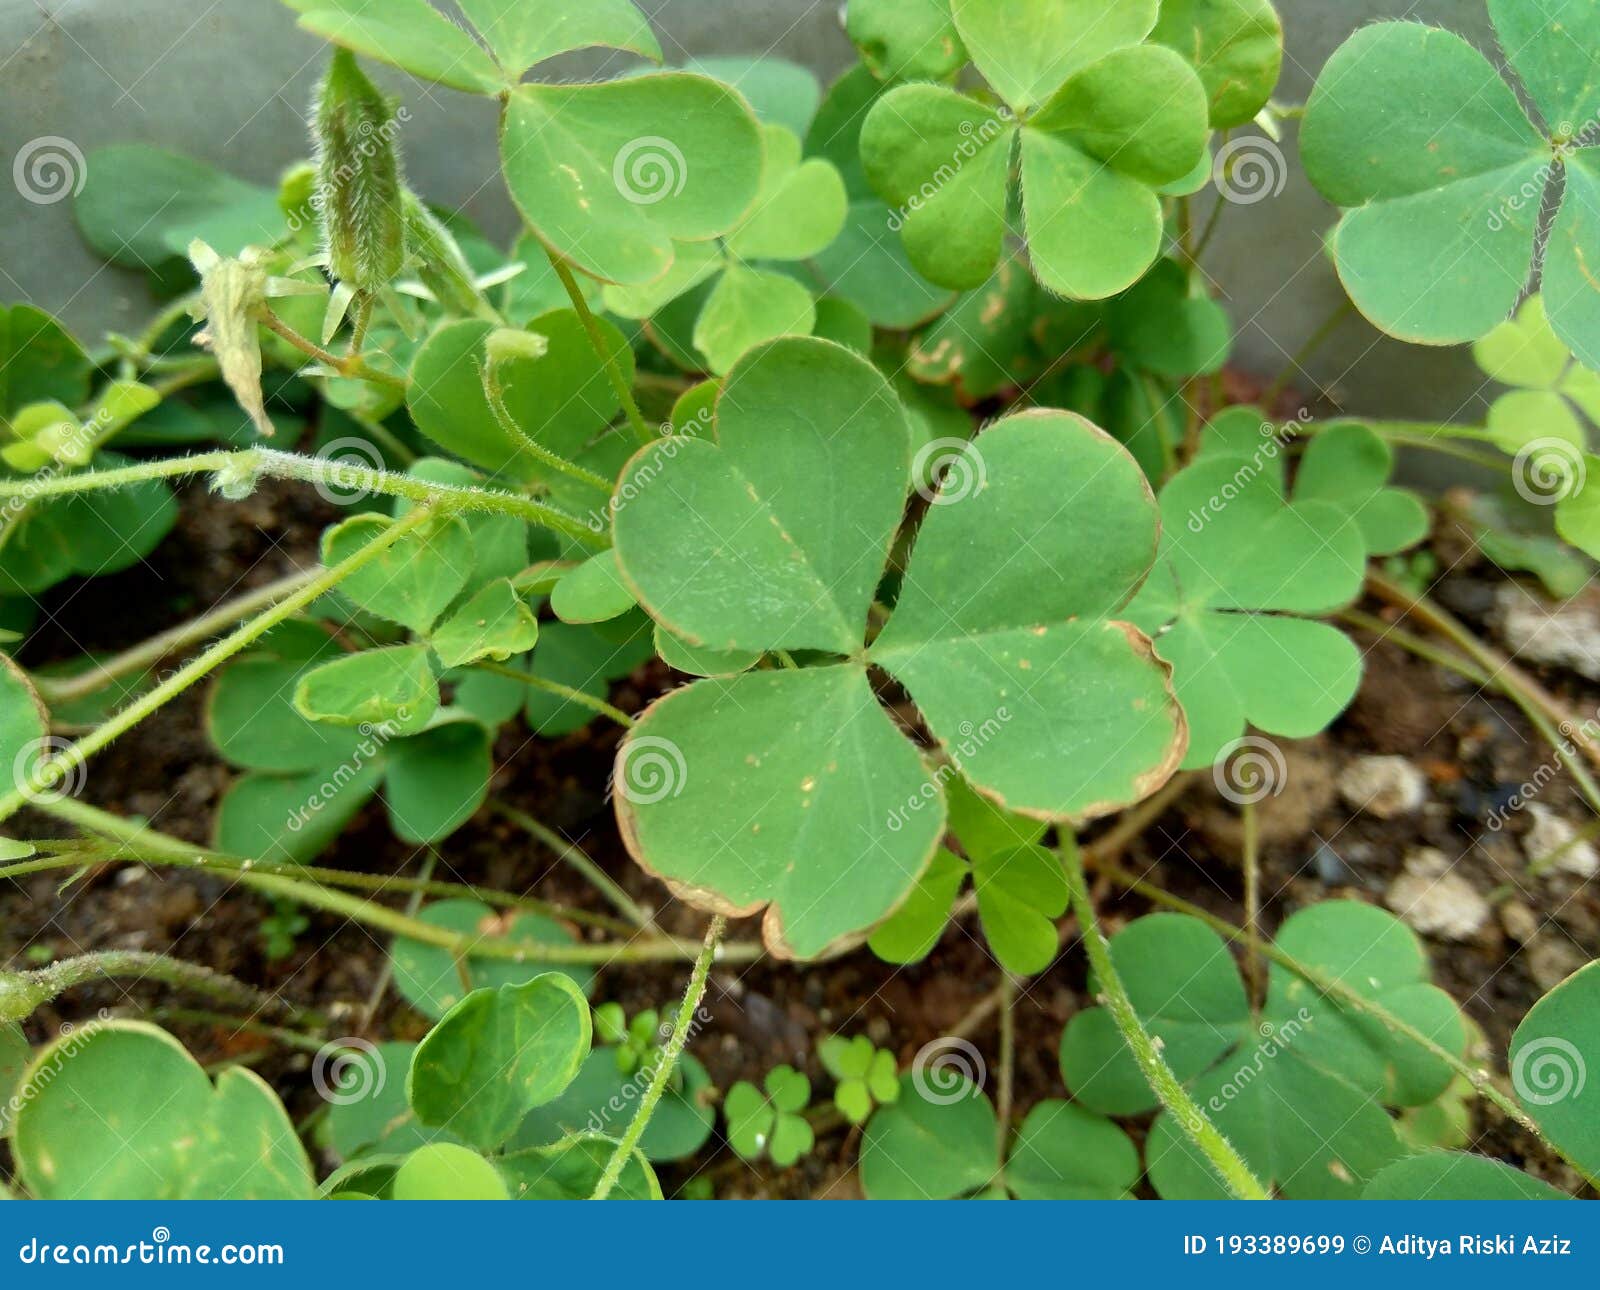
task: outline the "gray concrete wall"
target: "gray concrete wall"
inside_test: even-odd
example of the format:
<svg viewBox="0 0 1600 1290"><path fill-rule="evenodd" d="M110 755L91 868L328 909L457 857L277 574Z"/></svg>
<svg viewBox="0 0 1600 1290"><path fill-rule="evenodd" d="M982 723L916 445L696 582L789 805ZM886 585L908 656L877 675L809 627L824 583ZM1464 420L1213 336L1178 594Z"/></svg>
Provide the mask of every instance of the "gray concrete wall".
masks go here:
<svg viewBox="0 0 1600 1290"><path fill-rule="evenodd" d="M63 136L84 152L114 142L147 142L199 157L247 178L270 184L285 165L305 154L305 108L321 63L321 42L295 29L294 15L275 0L0 0L0 159L9 162L28 141L44 135ZM1321 252L1321 238L1334 216L1301 176L1288 138L1288 181L1281 195L1230 209L1206 262L1239 324L1242 363L1273 374L1343 296ZM77 239L69 200L42 206L23 201L13 183L0 183L0 299L34 301L88 335L132 328L151 306L141 279L98 262ZM1480 384L1467 354L1398 345L1353 319L1318 356L1300 384L1317 383L1352 412L1406 417L1475 416ZM381 78L403 95L412 115L405 134L407 165L414 184L434 201L462 207L499 237L510 233L514 219L496 171L493 104L393 74ZM693 54L773 52L810 66L828 80L852 54L840 28L838 0L641 0L671 61ZM1302 102L1327 56L1356 26L1379 17L1412 17L1454 27L1492 48L1481 0L1281 0L1289 50L1279 98ZM598 54L576 58L560 72L587 74L623 66L624 56Z"/></svg>

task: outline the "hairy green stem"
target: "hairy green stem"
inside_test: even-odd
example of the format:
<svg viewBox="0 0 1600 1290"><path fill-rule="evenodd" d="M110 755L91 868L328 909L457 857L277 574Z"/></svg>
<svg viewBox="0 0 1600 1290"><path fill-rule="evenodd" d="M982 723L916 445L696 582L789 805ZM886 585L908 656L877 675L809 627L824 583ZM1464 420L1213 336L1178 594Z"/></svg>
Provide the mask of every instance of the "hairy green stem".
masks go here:
<svg viewBox="0 0 1600 1290"><path fill-rule="evenodd" d="M1562 1153L1543 1134L1534 1120L1518 1104L1495 1087L1487 1071L1476 1068L1382 1006L1346 984L1304 964L1269 942L1261 947L1265 957L1304 980L1324 996L1342 1006L1369 1017L1393 1033L1417 1045L1466 1080L1477 1093L1537 1138L1554 1156ZM1246 940L1245 930L1188 901L1134 875L1115 863L1103 862L1096 865L1096 870L1161 906L1196 918L1224 937L1237 943Z"/></svg>
<svg viewBox="0 0 1600 1290"><path fill-rule="evenodd" d="M506 405L500 382L495 378L493 364L485 364L481 370L481 383L490 410L498 426L531 457L552 469L599 491L609 497L613 488L613 482L583 467L539 443L525 431Z"/></svg>
<svg viewBox="0 0 1600 1290"><path fill-rule="evenodd" d="M609 1196L650 1120L686 1045L695 1015L706 987L710 967L726 924L724 916L714 915L709 925L667 1043L663 1047L639 1106L608 1161L591 1199L604 1200Z"/></svg>
<svg viewBox="0 0 1600 1290"><path fill-rule="evenodd" d="M596 355L603 365L638 441L647 445L656 437L644 420L629 384L600 331L599 325L567 263L553 251L548 251L549 259L569 298L586 332Z"/></svg>
<svg viewBox="0 0 1600 1290"><path fill-rule="evenodd" d="M295 863L240 857L190 844L156 830L69 798L37 804L39 810L117 843L113 849L81 838L38 843L38 847L61 853L0 865L0 879L17 879L35 873L98 863L133 863L234 874L269 873L327 886L346 887L381 894L393 892L446 898L467 896L497 907L540 914L623 935L633 935L635 928L621 920L558 904L472 884L345 871Z"/></svg>
<svg viewBox="0 0 1600 1290"><path fill-rule="evenodd" d="M101 983L114 978L131 978L179 987L260 1011L301 1015L297 1008L285 1000L265 993L223 973L161 954L139 951L99 951L63 959L34 971L0 972L0 1020L22 1022L40 1006L76 986Z"/></svg>
<svg viewBox="0 0 1600 1290"><path fill-rule="evenodd" d="M999 1055L997 1077L996 1115L997 1125L996 1157L998 1166L1003 1169L1007 1156L1013 1107L1015 1078L1015 982L1010 973L1002 968L999 990Z"/></svg>
<svg viewBox="0 0 1600 1290"><path fill-rule="evenodd" d="M1259 918L1260 897L1259 821L1253 802L1247 799L1240 806L1243 837L1244 901L1246 937L1246 978L1249 985L1253 1010L1261 1005L1265 994L1260 952L1261 942Z"/></svg>
<svg viewBox="0 0 1600 1290"><path fill-rule="evenodd" d="M1239 1199L1268 1199L1268 1192L1239 1154L1190 1096L1165 1061L1139 1017L1112 960L1088 890L1081 853L1070 830L1060 829L1060 851L1067 877L1071 903L1078 918L1086 950L1108 1010L1154 1094L1171 1113L1182 1130L1211 1163L1228 1190Z"/></svg>
<svg viewBox="0 0 1600 1290"><path fill-rule="evenodd" d="M535 837L582 876L626 919L637 928L647 929L652 926L651 918L582 848L570 842L525 812L504 803L490 802L490 808Z"/></svg>
<svg viewBox="0 0 1600 1290"><path fill-rule="evenodd" d="M400 519L358 551L320 573L267 610L251 618L190 661L158 685L138 697L58 755L33 766L23 781L0 799L0 820L7 818L28 801L54 789L89 758L280 623L319 598L432 516L427 507L419 507Z"/></svg>
<svg viewBox="0 0 1600 1290"><path fill-rule="evenodd" d="M1347 318L1355 313L1355 307L1348 298L1341 293L1340 302L1287 361L1276 377L1261 395L1260 403L1263 410L1269 412L1279 396L1303 365L1334 333Z"/></svg>
<svg viewBox="0 0 1600 1290"><path fill-rule="evenodd" d="M35 688L48 705L76 700L98 692L115 680L141 672L187 646L210 637L223 628L247 618L301 588L318 576L320 570L312 569L292 574L226 602L187 622L152 637L138 645L111 657L97 660L84 672L69 676L33 675Z"/></svg>
<svg viewBox="0 0 1600 1290"><path fill-rule="evenodd" d="M121 487L147 480L212 473L243 479L259 474L399 497L443 511L482 511L506 515L555 530L597 549L606 546L605 540L580 520L547 503L515 493L495 489L430 482L407 475L327 459L263 448L220 450L114 468L59 475L48 479L0 480L0 498L22 497L29 499Z"/></svg>
<svg viewBox="0 0 1600 1290"><path fill-rule="evenodd" d="M404 378L392 375L373 367L362 354L353 352L345 356L339 356L313 342L297 332L269 309L264 309L258 317L261 324L293 346L341 376L404 390L407 384Z"/></svg>

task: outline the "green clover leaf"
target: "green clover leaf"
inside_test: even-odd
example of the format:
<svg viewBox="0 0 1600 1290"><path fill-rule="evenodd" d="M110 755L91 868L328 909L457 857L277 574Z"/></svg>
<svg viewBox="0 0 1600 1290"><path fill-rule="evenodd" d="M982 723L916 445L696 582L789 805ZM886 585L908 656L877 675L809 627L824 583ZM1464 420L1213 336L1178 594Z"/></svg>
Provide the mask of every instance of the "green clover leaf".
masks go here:
<svg viewBox="0 0 1600 1290"><path fill-rule="evenodd" d="M861 130L861 160L874 189L893 206L910 262L933 282L954 289L978 288L997 267L1008 228L1013 151L1019 154L1023 218L1033 271L1047 290L1075 299L1103 299L1134 284L1160 252L1163 224L1158 189L1188 177L1203 162L1208 125L1207 91L1191 66L1165 45L1140 43L1156 22L1156 0L1119 0L1109 7L1080 0L1031 0L1017 5L954 4L953 14L973 60L1005 102L998 110L949 88L925 83L899 86L877 99Z"/></svg>
<svg viewBox="0 0 1600 1290"><path fill-rule="evenodd" d="M1412 342L1443 345L1481 339L1510 314L1536 266L1542 268L1544 303L1552 328L1587 367L1600 369L1600 294L1592 267L1600 258L1600 151L1584 142L1600 108L1600 13L1589 0L1489 0L1488 11L1509 60L1539 112L1542 124L1532 123L1513 89L1483 55L1454 33L1411 23L1382 23L1359 30L1328 60L1308 104L1301 139L1307 174L1326 198L1346 210L1332 241L1339 273L1354 303L1379 329ZM1536 234L1543 205L1557 189L1563 192L1540 265L1536 265Z"/></svg>
<svg viewBox="0 0 1600 1290"><path fill-rule="evenodd" d="M1139 1153L1127 1135L1111 1121L1076 1104L1050 1098L1035 1105L1010 1143L1004 1168L996 1167L997 1115L986 1093L963 1075L913 1072L902 1077L899 1098L873 1115L863 1136L860 1168L863 1191L870 1199L941 1200L973 1193L1033 1199L1125 1199L1139 1177Z"/></svg>
<svg viewBox="0 0 1600 1290"><path fill-rule="evenodd" d="M662 53L648 23L629 0L587 0L580 6L557 0L459 0L461 11L475 29L483 45L424 0L386 0L379 6L368 0L284 0L301 16L299 25L323 37L422 77L463 91L494 95L516 85L531 67L565 52L596 46L631 51L658 61Z"/></svg>
<svg viewBox="0 0 1600 1290"><path fill-rule="evenodd" d="M1209 767L1251 724L1270 734L1301 738L1323 729L1353 698L1362 672L1359 652L1343 633L1311 618L1351 602L1360 591L1367 561L1362 530L1349 502L1286 496L1284 450L1274 427L1250 408L1226 412L1207 429L1217 442L1162 488L1162 560L1127 615L1155 638L1158 654L1172 666L1174 682L1192 731L1186 768Z"/></svg>
<svg viewBox="0 0 1600 1290"><path fill-rule="evenodd" d="M810 1083L805 1075L786 1065L781 1065L768 1072L760 1089L746 1081L738 1081L728 1092L724 1105L730 1143L742 1158L754 1161L765 1155L781 1167L788 1167L810 1151L814 1143L814 1130L802 1114L810 1102Z"/></svg>
<svg viewBox="0 0 1600 1290"><path fill-rule="evenodd" d="M968 54L952 18L950 0L852 0L846 11L846 31L867 69L880 80L942 80L953 76L967 62Z"/></svg>
<svg viewBox="0 0 1600 1290"><path fill-rule="evenodd" d="M1163 0L1160 17L1149 39L1171 47L1194 65L1208 93L1211 126L1223 129L1247 124L1265 107L1277 83L1284 53L1282 24L1270 0Z"/></svg>
<svg viewBox="0 0 1600 1290"><path fill-rule="evenodd" d="M1600 1066L1600 965L1590 963L1559 984L1531 1008L1512 1037L1508 1056L1515 1094L1558 1149L1589 1174L1600 1168L1600 1123L1594 1111L1600 1100L1600 1084L1595 1075Z"/></svg>
<svg viewBox="0 0 1600 1290"><path fill-rule="evenodd" d="M1450 1151L1430 1151L1394 1162L1381 1170L1367 1186L1361 1197L1368 1200L1558 1200L1570 1197L1536 1178L1491 1158Z"/></svg>
<svg viewBox="0 0 1600 1290"><path fill-rule="evenodd" d="M891 1104L899 1098L900 1088L895 1059L891 1052L877 1048L866 1035L858 1035L850 1039L834 1034L824 1039L818 1048L819 1060L837 1082L833 1100L835 1105L850 1123L859 1125L865 1122L876 1106Z"/></svg>
<svg viewBox="0 0 1600 1290"><path fill-rule="evenodd" d="M214 1081L171 1035L146 1022L96 1021L41 1048L23 1074L17 1088L11 1141L21 1181L33 1196L43 1199L307 1199L314 1193L311 1167L294 1128L276 1095L258 1075L243 1067L228 1067Z"/></svg>
<svg viewBox="0 0 1600 1290"><path fill-rule="evenodd" d="M618 1065L622 1048L596 1048L584 1062L575 1079L557 1099L528 1113L511 1142L512 1149L548 1145L571 1133L600 1126L613 1133L622 1131L627 1113L650 1078L662 1050L654 1046L643 1064L625 1072ZM689 1053L682 1053L668 1085L639 1142L639 1150L652 1162L669 1162L692 1157L709 1138L716 1118L710 1102L712 1082L703 1065Z"/></svg>
<svg viewBox="0 0 1600 1290"><path fill-rule="evenodd" d="M911 467L907 421L886 380L862 358L824 341L787 338L747 355L723 383L713 440L668 437L642 450L624 470L615 501L615 548L624 579L656 621L694 646L721 650L820 651L815 665L699 682L667 695L649 709L618 750L615 807L633 857L695 904L726 912L766 911L765 936L776 953L809 958L886 916L930 863L943 830L942 798L918 755L875 700L866 669L880 666L909 690L933 734L979 791L1037 819L1091 818L1149 793L1170 775L1186 741L1180 715L1146 637L1114 616L1147 574L1157 523L1148 487L1127 453L1087 422L1065 413L1029 412L995 424L957 457L921 528L888 623L867 648L868 615L904 508ZM1075 480L1079 490L1063 505L1062 482Z"/></svg>
<svg viewBox="0 0 1600 1290"><path fill-rule="evenodd" d="M442 1128L487 1151L502 1146L530 1109L555 1100L572 1082L591 1047L590 1008L581 990L566 976L552 971L518 984L474 990L449 1009L417 1047L407 1077L407 1098L420 1124Z"/></svg>
<svg viewBox="0 0 1600 1290"><path fill-rule="evenodd" d="M1134 1005L1172 1069L1251 1166L1292 1199L1358 1197L1365 1182L1404 1152L1384 1105L1415 1106L1436 1098L1453 1078L1450 1066L1369 1017L1340 1006L1276 962L1271 967L1266 1001L1258 1016L1252 1012L1235 965L1221 937L1200 921L1185 915L1157 914L1138 919L1112 938L1111 952ZM1428 959L1417 936L1385 910L1357 902L1331 900L1295 913L1280 929L1276 945L1293 958L1369 998L1458 1056L1466 1047L1466 1025L1453 1000L1428 981ZM1105 1114L1134 1115L1155 1107L1156 1100L1105 1008L1076 1013L1063 1034L1061 1052L1063 1079L1082 1103ZM1167 1111L1155 1120L1147 1146L1151 1182L1166 1199L1225 1195L1220 1181Z"/></svg>
<svg viewBox="0 0 1600 1290"><path fill-rule="evenodd" d="M536 234L554 252L596 279L636 286L656 281L673 267L676 243L703 243L731 231L756 200L762 172L762 143L759 125L739 92L706 77L684 72L661 72L591 85L523 84L509 94L501 123L501 163L512 198Z"/></svg>

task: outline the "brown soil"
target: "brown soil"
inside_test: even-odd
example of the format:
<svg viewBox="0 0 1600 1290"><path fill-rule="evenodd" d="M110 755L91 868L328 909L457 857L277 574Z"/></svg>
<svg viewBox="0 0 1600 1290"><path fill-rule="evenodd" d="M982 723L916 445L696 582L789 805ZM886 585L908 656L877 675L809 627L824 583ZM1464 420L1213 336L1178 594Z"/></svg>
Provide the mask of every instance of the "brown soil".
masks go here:
<svg viewBox="0 0 1600 1290"><path fill-rule="evenodd" d="M1388 646L1372 649L1360 698L1328 735L1291 747L1290 790L1262 803L1264 922L1269 931L1297 908L1339 895L1378 902L1410 850L1438 846L1486 893L1505 885L1549 925L1525 945L1510 938L1495 918L1472 943L1433 945L1437 977L1482 1028L1497 1068L1515 1023L1564 969L1600 955L1600 898L1570 877L1529 881L1515 837L1483 831L1481 814L1497 792L1528 778L1549 754L1514 708ZM346 1021L361 1014L383 966L386 942L354 925L314 912L291 957L268 960L260 932L264 902L215 875L106 866L59 890L60 873L0 886L0 961L19 965L94 948L157 948L220 969ZM864 1032L908 1062L922 1044L949 1032L996 987L997 972L970 922L917 967L892 968L863 950L815 967L774 964L714 970L708 1000L713 1017L692 1046L720 1088L784 1062L799 1064L825 1089L813 1044L829 1032ZM332 512L304 490L268 486L242 506L212 498L197 486L185 495L183 521L148 563L121 576L57 589L26 661L34 663L127 644L314 558L316 536ZM501 735L494 792L579 842L670 930L697 936L704 923L626 859L603 790L616 735L599 725L563 740L536 740L518 725ZM93 761L82 798L198 843L230 774L203 737L199 692L165 708ZM1125 865L1233 922L1241 919L1237 816L1205 777L1131 845ZM592 889L516 828L484 812L441 847L440 874L604 911ZM1086 1000L1084 960L1071 934L1056 965L1024 986L1018 998L1016 1096L1019 1117L1035 1100L1065 1095L1055 1058L1063 1025ZM669 1192L697 1174L709 1175L720 1195L853 1196L855 1134L833 1131L803 1164L787 1172L744 1165L714 1137L694 1165L662 1171ZM1430 778L1430 801L1419 814L1387 823L1350 811L1332 787L1347 758L1366 752L1404 753ZM278 1088L296 1119L317 1110L304 1058L222 1027L168 1022L203 1062L245 1056ZM394 839L374 804L321 863L376 873L415 874L422 856ZM169 990L124 983L72 991L29 1023L36 1039L101 1007L196 1005ZM1539 1155L1523 1132L1480 1102L1475 1109L1476 1148L1575 1188L1566 1168ZM602 993L628 1008L670 1007L683 989L683 965L608 969ZM426 1023L389 995L370 1037L417 1038ZM1110 930L1150 908L1102 877L1096 892ZM613 703L638 711L665 683L658 663L615 688ZM1462 612L1488 601L1474 575L1454 574L1441 593ZM1585 813L1564 778L1548 786L1540 800L1574 820ZM1598 697L1561 674L1541 678L1587 714ZM996 1042L992 1016L969 1036L990 1056ZM740 940L759 936L753 920L729 929Z"/></svg>

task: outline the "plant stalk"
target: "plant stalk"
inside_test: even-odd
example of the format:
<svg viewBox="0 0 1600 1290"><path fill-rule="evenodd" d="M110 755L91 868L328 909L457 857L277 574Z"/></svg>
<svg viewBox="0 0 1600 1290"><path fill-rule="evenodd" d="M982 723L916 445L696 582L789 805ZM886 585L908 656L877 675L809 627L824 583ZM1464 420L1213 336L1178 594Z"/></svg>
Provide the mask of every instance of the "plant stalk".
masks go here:
<svg viewBox="0 0 1600 1290"><path fill-rule="evenodd" d="M1268 1200L1268 1192L1243 1159L1190 1096L1165 1061L1139 1017L1112 960L1088 890L1081 853L1070 830L1060 829L1059 847L1068 881L1070 898L1081 927L1086 950L1107 1008L1152 1090L1198 1149L1207 1157L1229 1191L1239 1199Z"/></svg>
<svg viewBox="0 0 1600 1290"><path fill-rule="evenodd" d="M670 1035L652 1072L650 1082L633 1117L611 1155L591 1199L604 1200L609 1196L648 1124L687 1043L696 1011L704 994L711 964L726 924L725 916L715 915L710 921L700 953L696 960Z"/></svg>
<svg viewBox="0 0 1600 1290"><path fill-rule="evenodd" d="M599 325L569 267L561 257L547 248L548 257L570 300L586 332L596 355L604 366L611 384L620 401L627 419L640 444L649 444L656 437L644 420L628 382L599 329Z"/></svg>

